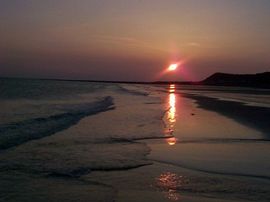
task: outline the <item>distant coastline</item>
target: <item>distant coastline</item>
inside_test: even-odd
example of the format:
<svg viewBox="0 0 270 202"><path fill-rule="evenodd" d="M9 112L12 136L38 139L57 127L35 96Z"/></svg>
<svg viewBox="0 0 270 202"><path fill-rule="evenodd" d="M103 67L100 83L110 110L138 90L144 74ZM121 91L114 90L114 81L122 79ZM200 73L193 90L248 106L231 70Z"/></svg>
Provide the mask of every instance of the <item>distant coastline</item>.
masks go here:
<svg viewBox="0 0 270 202"><path fill-rule="evenodd" d="M263 72L265 73L249 74L234 74L220 73L216 73L207 78L199 83L203 84L204 85L208 85L227 86L235 86L246 87L265 88L270 88L270 72Z"/></svg>
<svg viewBox="0 0 270 202"><path fill-rule="evenodd" d="M177 84L188 85L195 85L226 86L243 87L264 88L270 89L270 72L263 72L265 73L249 74L239 74L219 73L215 73L205 79L201 81L195 82L189 81L191 82L173 82ZM153 83L164 84L171 83L172 82L164 81L158 81Z"/></svg>
<svg viewBox="0 0 270 202"><path fill-rule="evenodd" d="M27 78L5 77L0 77L2 79L14 79L37 80L44 80L65 81L88 82L114 83L138 84L159 84L163 85L174 83L174 84L185 85L196 85L225 86L244 87L263 88L270 89L270 72L266 72L254 74L236 74L222 73L218 72L213 74L205 79L201 81L156 81L152 82L130 81L121 81L99 80L94 80L72 79L59 79L37 78Z"/></svg>

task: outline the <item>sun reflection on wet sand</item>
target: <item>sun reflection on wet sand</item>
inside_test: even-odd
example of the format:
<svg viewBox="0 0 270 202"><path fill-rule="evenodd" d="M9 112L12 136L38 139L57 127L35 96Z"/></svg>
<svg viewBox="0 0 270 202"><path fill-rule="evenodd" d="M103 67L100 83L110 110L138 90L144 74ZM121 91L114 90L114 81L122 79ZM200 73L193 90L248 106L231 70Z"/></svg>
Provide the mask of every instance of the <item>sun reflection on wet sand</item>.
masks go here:
<svg viewBox="0 0 270 202"><path fill-rule="evenodd" d="M168 92L169 92L168 105L169 110L167 112L167 133L168 133L173 136L174 126L176 122L176 101L175 88L175 84L170 84ZM176 144L177 140L175 137L171 137L166 139L167 143L171 146Z"/></svg>
<svg viewBox="0 0 270 202"><path fill-rule="evenodd" d="M168 138L166 139L167 143L171 146L175 145L177 142L176 138L174 137L170 138Z"/></svg>
<svg viewBox="0 0 270 202"><path fill-rule="evenodd" d="M168 172L164 173L163 173L156 179L157 181L157 186L164 191L166 198L167 198L172 201L177 201L181 198L180 197L179 193L177 193L177 187L180 186L182 176L179 176L174 173Z"/></svg>

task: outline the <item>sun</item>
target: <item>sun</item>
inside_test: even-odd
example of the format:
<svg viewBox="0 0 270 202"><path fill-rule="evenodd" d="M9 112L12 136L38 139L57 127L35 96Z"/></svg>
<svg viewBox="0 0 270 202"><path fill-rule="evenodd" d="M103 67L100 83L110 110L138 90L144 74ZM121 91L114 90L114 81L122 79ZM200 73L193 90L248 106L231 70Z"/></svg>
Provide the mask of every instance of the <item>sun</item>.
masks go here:
<svg viewBox="0 0 270 202"><path fill-rule="evenodd" d="M178 64L174 63L175 64L171 64L168 68L168 71L174 71L178 68Z"/></svg>

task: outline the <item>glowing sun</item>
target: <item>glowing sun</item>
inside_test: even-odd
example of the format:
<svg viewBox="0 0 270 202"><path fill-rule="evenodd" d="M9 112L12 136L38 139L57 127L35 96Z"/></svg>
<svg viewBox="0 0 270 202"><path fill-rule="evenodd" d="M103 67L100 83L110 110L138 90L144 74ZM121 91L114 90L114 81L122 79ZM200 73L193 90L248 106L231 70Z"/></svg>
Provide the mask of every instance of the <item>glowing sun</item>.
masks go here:
<svg viewBox="0 0 270 202"><path fill-rule="evenodd" d="M168 67L168 71L174 71L178 68L178 64L172 64Z"/></svg>

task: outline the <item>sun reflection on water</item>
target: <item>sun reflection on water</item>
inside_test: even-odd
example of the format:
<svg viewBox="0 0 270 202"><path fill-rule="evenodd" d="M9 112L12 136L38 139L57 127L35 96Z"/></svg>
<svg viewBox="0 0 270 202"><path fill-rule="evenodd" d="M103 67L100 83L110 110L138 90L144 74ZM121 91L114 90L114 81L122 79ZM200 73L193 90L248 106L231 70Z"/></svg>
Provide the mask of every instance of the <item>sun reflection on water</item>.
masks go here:
<svg viewBox="0 0 270 202"><path fill-rule="evenodd" d="M168 118L170 123L175 123L176 119L175 118L176 110L175 106L176 100L175 94L174 93L170 93L169 98L169 104L170 108L168 112Z"/></svg>
<svg viewBox="0 0 270 202"><path fill-rule="evenodd" d="M167 133L172 136L173 135L174 127L174 126L176 122L176 101L175 88L175 84L170 84L168 92L169 92L168 105L169 110L167 112ZM177 140L175 137L171 137L166 139L167 143L171 146L176 144Z"/></svg>

